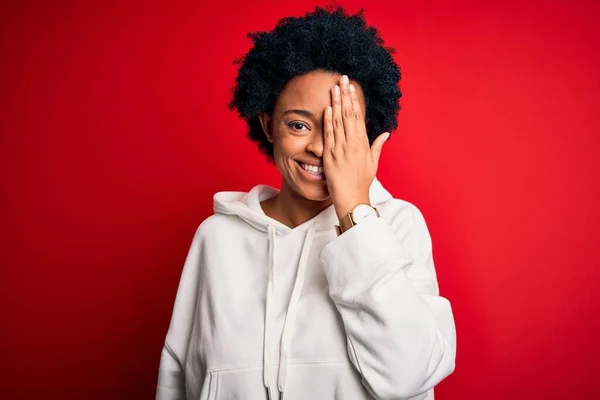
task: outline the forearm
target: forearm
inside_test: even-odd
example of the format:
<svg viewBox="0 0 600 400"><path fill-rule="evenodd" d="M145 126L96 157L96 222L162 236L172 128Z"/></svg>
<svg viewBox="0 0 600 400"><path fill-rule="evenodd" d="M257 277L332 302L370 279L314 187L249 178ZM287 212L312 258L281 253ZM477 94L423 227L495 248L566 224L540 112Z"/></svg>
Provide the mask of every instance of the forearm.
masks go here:
<svg viewBox="0 0 600 400"><path fill-rule="evenodd" d="M409 398L430 389L454 370L455 340L454 324L450 303L437 294L437 286L425 267L415 264L415 259L405 253L402 245L386 221L380 218L375 218L353 227L325 249L321 257L330 287L330 295L342 317L348 338L348 352L352 361L363 377L366 386L376 398ZM406 272L414 268L410 279Z"/></svg>

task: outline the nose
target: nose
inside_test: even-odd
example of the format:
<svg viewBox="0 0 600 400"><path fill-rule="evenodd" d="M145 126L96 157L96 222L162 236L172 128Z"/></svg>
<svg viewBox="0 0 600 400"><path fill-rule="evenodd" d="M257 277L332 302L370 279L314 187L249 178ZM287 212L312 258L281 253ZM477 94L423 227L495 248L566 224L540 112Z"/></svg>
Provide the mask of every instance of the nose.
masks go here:
<svg viewBox="0 0 600 400"><path fill-rule="evenodd" d="M318 129L314 129L309 141L306 146L306 150L314 155L319 158L322 158L323 154L324 141L323 134L322 130Z"/></svg>

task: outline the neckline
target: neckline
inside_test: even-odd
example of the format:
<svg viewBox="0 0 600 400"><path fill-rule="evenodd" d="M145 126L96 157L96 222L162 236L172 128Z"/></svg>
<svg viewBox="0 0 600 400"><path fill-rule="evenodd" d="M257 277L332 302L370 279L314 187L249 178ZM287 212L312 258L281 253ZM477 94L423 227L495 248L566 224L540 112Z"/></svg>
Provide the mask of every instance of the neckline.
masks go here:
<svg viewBox="0 0 600 400"><path fill-rule="evenodd" d="M337 221L337 216L335 212L334 205L332 204L322 210L312 218L293 228L273 218L265 213L261 203L274 197L280 193L280 190L267 185L263 185L268 191L262 191L256 200L257 210L260 214L266 218L269 224L274 226L277 230L282 231L297 232L307 230L312 223L323 221L323 222L333 220ZM334 229L335 222L332 222L331 227L325 227L317 225L317 230L329 229Z"/></svg>

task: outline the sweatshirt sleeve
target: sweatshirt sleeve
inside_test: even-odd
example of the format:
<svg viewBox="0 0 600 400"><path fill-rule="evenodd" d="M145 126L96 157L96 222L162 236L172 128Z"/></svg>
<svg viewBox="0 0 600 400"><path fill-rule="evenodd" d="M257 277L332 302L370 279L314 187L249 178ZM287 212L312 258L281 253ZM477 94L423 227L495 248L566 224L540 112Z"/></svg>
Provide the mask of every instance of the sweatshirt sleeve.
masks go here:
<svg viewBox="0 0 600 400"><path fill-rule="evenodd" d="M186 387L184 366L187 358L187 351L192 333L193 319L195 314L199 287L201 241L199 228L193 240L184 265L178 288L169 328L166 336L161 355L156 393L156 400L186 400ZM201 377L195 379L202 387Z"/></svg>
<svg viewBox="0 0 600 400"><path fill-rule="evenodd" d="M342 318L346 332L349 358L362 376L363 384L376 399L410 399L426 393L455 369L456 337L453 315L449 301L440 296L433 262L431 238L421 212L411 203L408 208L404 207L393 215L383 213L381 218L369 218L345 232L326 246L319 256L329 284L330 295Z"/></svg>

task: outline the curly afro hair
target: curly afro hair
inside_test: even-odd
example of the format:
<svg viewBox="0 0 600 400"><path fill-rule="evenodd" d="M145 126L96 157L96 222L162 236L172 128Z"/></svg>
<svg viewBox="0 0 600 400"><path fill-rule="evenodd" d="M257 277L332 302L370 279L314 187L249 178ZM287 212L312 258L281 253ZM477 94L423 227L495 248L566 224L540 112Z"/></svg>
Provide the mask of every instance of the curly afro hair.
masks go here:
<svg viewBox="0 0 600 400"><path fill-rule="evenodd" d="M260 150L266 154L269 160L273 161L273 145L267 139L260 124L259 112L272 113L276 100L288 81L295 77L317 70L346 74L361 85L365 97L366 109L365 121L370 144L379 134L397 129L397 118L400 107L399 101L402 95L398 84L402 75L392 56L395 52L394 48L386 47L376 28L366 24L363 9L351 16L341 7L327 9L319 7L301 17L287 17L280 20L271 32L253 32L247 35L255 43L244 57L235 61L236 65L241 64L233 91L233 97L228 106L232 110L237 110L249 127L248 137L257 143Z"/></svg>

